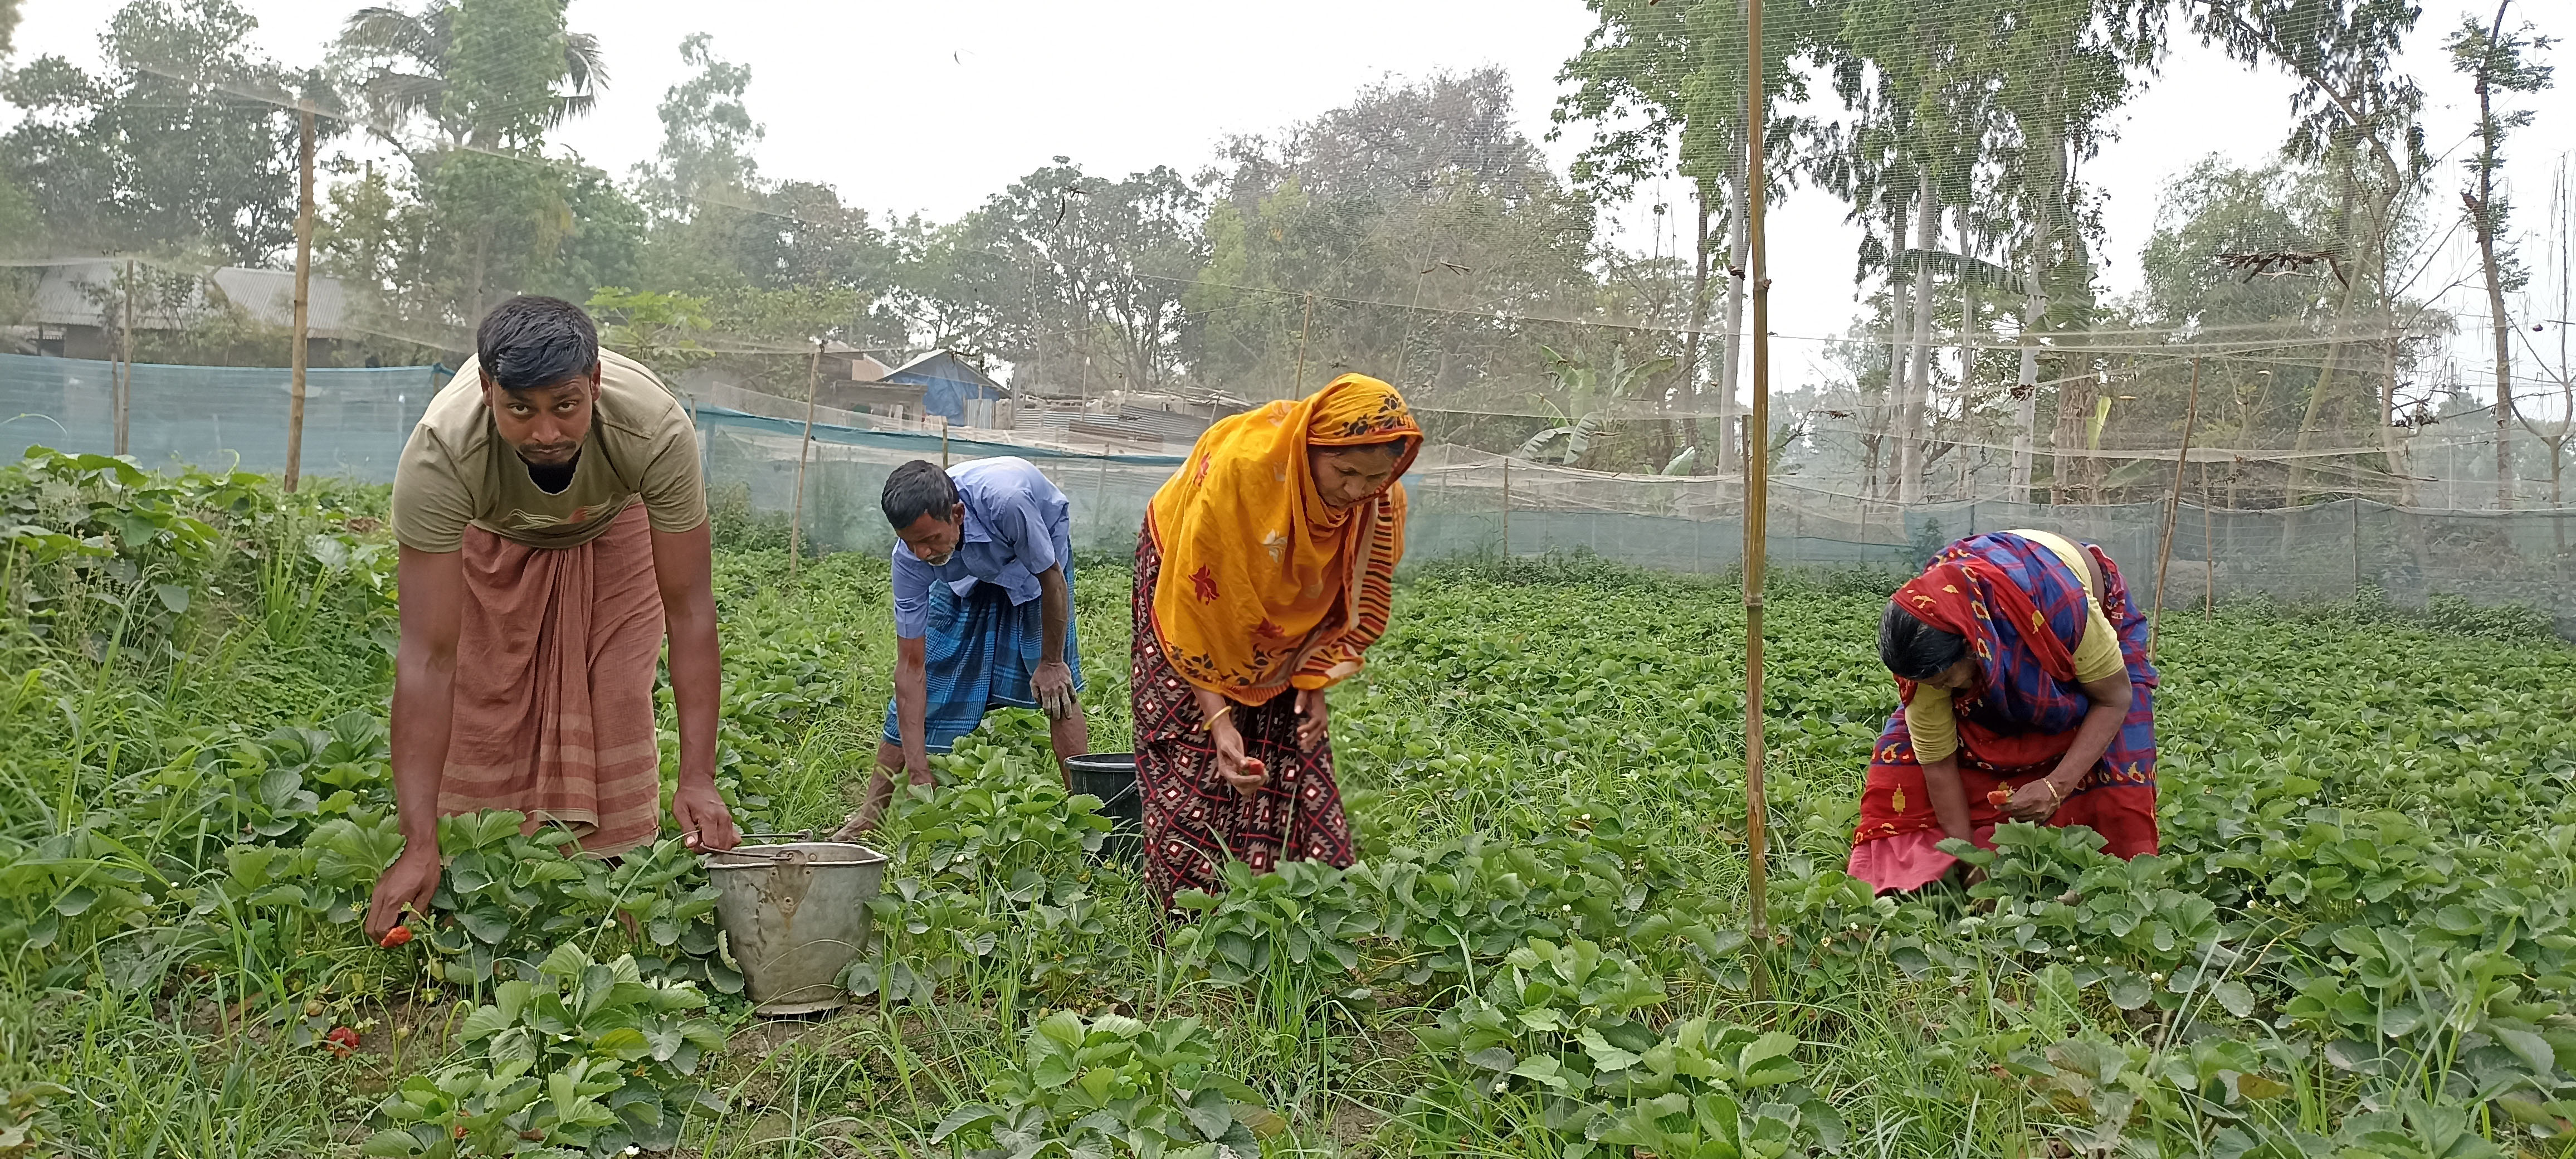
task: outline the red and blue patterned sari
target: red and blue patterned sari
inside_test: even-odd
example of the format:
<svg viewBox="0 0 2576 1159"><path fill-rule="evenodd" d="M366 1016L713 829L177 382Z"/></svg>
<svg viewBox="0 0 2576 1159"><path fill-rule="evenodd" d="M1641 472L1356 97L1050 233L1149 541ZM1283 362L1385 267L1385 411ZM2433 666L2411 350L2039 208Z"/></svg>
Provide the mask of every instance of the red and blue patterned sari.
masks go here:
<svg viewBox="0 0 2576 1159"><path fill-rule="evenodd" d="M2004 812L1987 795L1997 787L2016 788L2055 770L2093 704L2074 676L2072 657L2088 619L2085 578L2044 544L2010 533L1988 533L1957 541L1942 551L1924 575L1897 592L1897 601L1932 625L1966 636L1981 671L1977 685L1954 693L1959 769L1976 843L1987 847ZM2149 627L2116 566L2097 546L2082 544L2103 575L2102 610L2117 633L2134 693L2129 713L2105 753L2046 824L2090 826L2105 838L2107 852L2127 859L2158 848L2152 694L2159 678L2145 658ZM1911 890L1938 878L1956 861L1935 847L1942 837L1901 707L1878 740L1867 776L1849 871L1883 890ZM1899 679L1900 696L1910 703L1914 682Z"/></svg>

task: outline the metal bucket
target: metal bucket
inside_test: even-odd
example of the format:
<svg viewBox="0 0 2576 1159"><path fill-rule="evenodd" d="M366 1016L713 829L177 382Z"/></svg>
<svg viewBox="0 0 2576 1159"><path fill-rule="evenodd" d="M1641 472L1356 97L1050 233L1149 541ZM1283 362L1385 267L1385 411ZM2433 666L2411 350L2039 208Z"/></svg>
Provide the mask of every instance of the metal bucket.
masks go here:
<svg viewBox="0 0 2576 1159"><path fill-rule="evenodd" d="M1073 792L1093 795L1103 802L1101 814L1114 820L1114 828L1104 839L1100 856L1132 864L1141 850L1142 797L1137 782L1134 753L1095 753L1070 758L1065 762Z"/></svg>
<svg viewBox="0 0 2576 1159"><path fill-rule="evenodd" d="M705 854L711 878L719 890L717 914L758 1015L776 1017L819 1013L844 1005L848 996L836 982L843 969L865 949L870 931L869 901L880 892L887 856L861 845L832 842L797 842L739 848Z"/></svg>

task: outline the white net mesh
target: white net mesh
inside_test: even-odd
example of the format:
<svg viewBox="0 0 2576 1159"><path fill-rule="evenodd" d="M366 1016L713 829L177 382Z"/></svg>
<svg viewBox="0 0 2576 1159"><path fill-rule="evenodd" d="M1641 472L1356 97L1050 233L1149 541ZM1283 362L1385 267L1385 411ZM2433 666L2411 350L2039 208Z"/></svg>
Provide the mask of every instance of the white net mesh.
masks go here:
<svg viewBox="0 0 2576 1159"><path fill-rule="evenodd" d="M1544 80L1491 67L1375 81L1328 110L1279 109L1276 127L1117 177L1056 157L957 213L897 219L800 175L820 158L764 155L753 73L704 35L683 41L657 148L618 176L563 146L606 91L606 51L550 0L481 0L365 9L330 31L324 66L300 73L260 54L247 10L212 0L120 8L91 58L20 59L0 132L1 400L9 440L276 469L288 357L302 164L314 166L304 471L381 479L401 430L492 303L519 292L587 302L611 346L653 365L698 410L711 474L834 547L876 547L875 481L900 458L1021 453L1065 477L1090 545L1117 550L1166 467L1212 419L1358 370L1402 387L1433 439L1415 472L1417 557L1580 548L1646 566L1707 571L1737 564L1749 335L1745 8L1735 0L1595 0L1588 39L1566 43L1546 126ZM2339 598L2369 588L2569 607L2564 474L2576 451L2576 381L2567 368L2573 207L2547 101L2505 84L2497 121L2462 120L2474 63L2539 52L2540 24L2410 74L2416 10L2365 5L1770 4L1764 33L1773 292L1773 551L1787 564L1903 565L1941 538L1999 526L2062 527L2106 543L2134 571L2154 561L2176 508L2169 588ZM2287 96L2207 131L2256 148L2157 165L2161 189L2119 184L2129 140L2171 140L2150 70L2281 73ZM792 492L807 417L817 425L801 507Z"/></svg>

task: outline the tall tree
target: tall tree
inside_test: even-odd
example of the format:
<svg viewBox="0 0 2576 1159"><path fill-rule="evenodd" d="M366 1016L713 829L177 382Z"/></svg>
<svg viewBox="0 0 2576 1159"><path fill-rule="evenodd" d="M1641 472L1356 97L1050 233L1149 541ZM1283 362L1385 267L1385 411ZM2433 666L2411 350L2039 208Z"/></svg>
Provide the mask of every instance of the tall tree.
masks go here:
<svg viewBox="0 0 2576 1159"><path fill-rule="evenodd" d="M2081 327L2094 310L2093 231L2099 228L2080 208L2087 196L2077 183L2077 163L2096 154L2105 136L2100 127L2128 95L2131 74L2149 65L2160 44L2157 28L2134 0L2099 0L2091 4L2029 4L2018 7L1991 34L2003 72L2015 79L1999 93L2009 132L1995 152L1998 185L2009 192L2004 213L1985 216L1985 232L2019 257L2002 260L2018 272L2022 302L2016 382L2008 393L2012 403L2011 494L2028 499L2034 473L2039 383L2039 334Z"/></svg>
<svg viewBox="0 0 2576 1159"><path fill-rule="evenodd" d="M2514 503L2510 439L2515 410L2511 377L2510 323L2504 296L2523 287L2528 277L2504 234L2511 207L2506 193L2496 188L2495 178L2502 165L2504 144L2511 131L2529 125L2535 113L2529 109L2499 110L2498 99L2508 94L2533 94L2551 86L2554 69L2525 60L2525 52L2548 47L2550 38L2534 36L2527 25L2508 31L2505 23L2511 0L2500 0L2491 23L2484 26L2468 17L2446 42L2455 70L2471 79L2478 100L2477 151L2464 163L2471 177L2461 196L2467 222L2477 242L2488 299L2494 358L2497 485L2498 506L2509 507Z"/></svg>
<svg viewBox="0 0 2576 1159"><path fill-rule="evenodd" d="M910 287L912 303L935 341L1012 362L1015 387L1057 389L1160 389L1180 374L1182 295L1206 260L1200 231L1201 197L1177 172L1163 166L1114 181L1092 176L1061 156L1021 178L957 222L922 237L920 261Z"/></svg>
<svg viewBox="0 0 2576 1159"><path fill-rule="evenodd" d="M1864 266L1875 253L1885 255L1885 273L1894 292L1888 404L1882 417L1894 448L1892 499L1910 503L1922 499L1932 387L1930 355L1940 220L1945 207L1968 202L1999 112L1994 61L1981 36L1991 15L1989 4L1926 6L1895 0L1860 0L1845 7L1825 51L1836 90L1854 119L1848 128L1826 138L1816 164L1827 185L1848 199L1865 230ZM1888 228L1883 244L1875 234L1880 222Z"/></svg>
<svg viewBox="0 0 2576 1159"><path fill-rule="evenodd" d="M2569 158L2562 155L2554 178L2551 214L2555 234L2551 246L2557 258L2558 338L2555 367L2526 332L2521 336L2535 366L2558 388L2558 418L2545 424L2517 405L2516 419L2547 453L2550 484L2550 507L2562 511L2567 507L2564 484L2568 455L2576 449L2576 373L2570 373L2569 352L2570 309L2576 307L2576 253L2571 253L2571 242L2576 242L2576 202L2571 202ZM2553 518L2561 553L2567 549L2565 517Z"/></svg>
<svg viewBox="0 0 2576 1159"><path fill-rule="evenodd" d="M2132 306L2131 328L2194 336L2197 342L2243 344L2252 358L2209 360L2197 432L2205 445L2249 447L2274 446L2294 436L2320 370L2318 354L2333 336L2344 287L2325 262L2284 263L2266 276L2249 277L2227 263L2237 254L2303 255L2330 251L2341 236L2341 180L2325 167L2281 161L2247 169L2213 156L2197 163L2162 190L2152 234L2138 256L2144 289ZM2230 492L2275 495L2286 485L2286 468L2280 463L2248 462L2228 468ZM2169 412L2178 433L2179 399Z"/></svg>
<svg viewBox="0 0 2576 1159"><path fill-rule="evenodd" d="M437 152L475 145L493 148L496 125L477 125L467 107L451 106L447 99L456 82L458 22L464 5L455 0L426 0L415 10L375 5L359 9L347 19L334 43L333 69L347 80L372 128L400 149ZM546 33L541 20L533 29L537 44L560 44L559 65L536 64L549 91L535 103L541 127L550 129L590 111L609 78L596 36L579 32Z"/></svg>
<svg viewBox="0 0 2576 1159"><path fill-rule="evenodd" d="M2283 151L2292 160L2323 165L2338 181L2338 226L2332 245L2340 279L2338 300L2321 370L2308 393L2291 460L2286 498L2293 505L2304 501L2307 452L2343 371L2355 306L2377 315L2384 374L2373 408L2393 474L2402 476L2401 449L2385 416L2395 407L2398 326L2388 306L2390 253L2408 224L2407 210L2429 167L2419 122L2421 89L2395 68L2395 58L2421 11L2409 0L2207 0L2188 9L2190 22L2204 40L2246 64L2273 63L2301 82L2291 98L2292 130Z"/></svg>
<svg viewBox="0 0 2576 1159"><path fill-rule="evenodd" d="M743 102L753 76L749 67L714 56L711 35L696 32L683 39L679 51L683 63L695 70L688 78L668 89L658 109L665 135L653 160L637 165L635 175L648 205L665 216L686 219L702 198L738 203L759 186L758 166L750 153L765 133Z"/></svg>
<svg viewBox="0 0 2576 1159"><path fill-rule="evenodd" d="M1833 132L1820 135L1810 163L1821 182L1845 198L1865 233L1856 277L1883 276L1889 289L1888 400L1870 419L1894 449L1891 494L1919 500L1934 457L1964 448L1965 428L1945 448L1935 439L1945 410L1959 424L1985 405L1975 392L1975 287L1989 283L2018 288L2024 297L2021 338L2027 350L2013 395L2014 483L2026 489L2031 479L2039 389L2037 336L2043 329L2078 330L2092 310L2096 272L2089 253L2100 223L2085 211L2074 167L2100 147L2099 122L2126 97L2129 74L2151 62L2157 39L2137 0L2085 0L2079 3L1991 0L1928 6L1893 0L1851 0L1818 51L1851 117ZM1933 349L1945 313L1958 319L1961 381L1946 405L1938 396ZM2011 273L1977 256L2001 245ZM1943 242L1945 210L1957 243ZM1935 293L1945 275L1957 295Z"/></svg>
<svg viewBox="0 0 2576 1159"><path fill-rule="evenodd" d="M1692 182L1692 282L1683 323L1686 337L1676 373L1683 405L1696 416L1701 393L1703 336L1713 304L1708 291L1718 237L1711 222L1721 222L1727 247L1724 265L1713 271L1727 276L1721 350L1713 383L1719 427L1727 430L1734 408L1742 359L1747 169L1747 10L1743 0L1589 0L1597 21L1580 52L1560 70L1558 80L1572 86L1553 111L1558 124L1588 123L1594 135L1575 163L1575 184L1603 201L1625 200L1639 182L1669 171ZM1787 61L1811 48L1833 9L1825 0L1804 0L1765 8L1765 98L1773 107L1793 105L1805 98L1805 79ZM1766 157L1775 173L1787 173L1786 161L1811 126L1804 119L1774 114L1766 126ZM1736 468L1734 438L1722 434L1717 456L1702 456L1723 471ZM1786 196L1788 181L1773 181L1772 198ZM1696 429L1689 430L1688 445L1703 445Z"/></svg>
<svg viewBox="0 0 2576 1159"><path fill-rule="evenodd" d="M294 118L280 106L298 81L246 46L257 21L228 0L137 0L116 11L100 41L106 70L95 77L58 56L41 57L9 75L0 94L25 113L0 143L0 176L23 190L58 247L93 251L125 249L196 250L223 262L257 265L290 244L296 199Z"/></svg>
<svg viewBox="0 0 2576 1159"><path fill-rule="evenodd" d="M576 75L566 71L572 39L564 24L563 0L461 0L449 16L450 46L435 118L456 144L439 150L418 182L457 320L471 323L494 301L511 293L549 291L585 298L592 285L624 283L643 224L641 214L605 174L576 160L547 157L545 131L587 106L569 102L602 83L597 69Z"/></svg>
<svg viewBox="0 0 2576 1159"><path fill-rule="evenodd" d="M1513 120L1512 88L1498 69L1369 86L1347 105L1274 135L1238 138L1226 143L1204 231L1207 261L1185 298L1184 359L1197 381L1257 399L1289 394L1303 366L1310 388L1319 373L1349 367L1401 382L1425 409L1499 409L1551 384L1538 344L1564 341L1564 329L1601 316L1606 294L1591 268L1592 208L1564 186Z"/></svg>

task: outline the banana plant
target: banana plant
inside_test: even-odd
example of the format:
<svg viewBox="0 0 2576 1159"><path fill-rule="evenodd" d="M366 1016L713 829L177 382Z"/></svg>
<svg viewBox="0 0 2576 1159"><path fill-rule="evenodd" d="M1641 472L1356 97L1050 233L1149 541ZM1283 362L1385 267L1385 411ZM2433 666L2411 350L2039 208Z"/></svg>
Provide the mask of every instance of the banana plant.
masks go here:
<svg viewBox="0 0 2576 1159"><path fill-rule="evenodd" d="M1613 347L1607 367L1590 366L1542 345L1540 349L1548 360L1547 370L1563 392L1567 403L1559 417L1572 416L1565 424L1533 434L1515 453L1517 457L1536 462L1578 466L1586 460L1609 422L1606 405L1639 394L1639 383L1674 366L1673 358L1663 357L1631 365L1623 348Z"/></svg>

